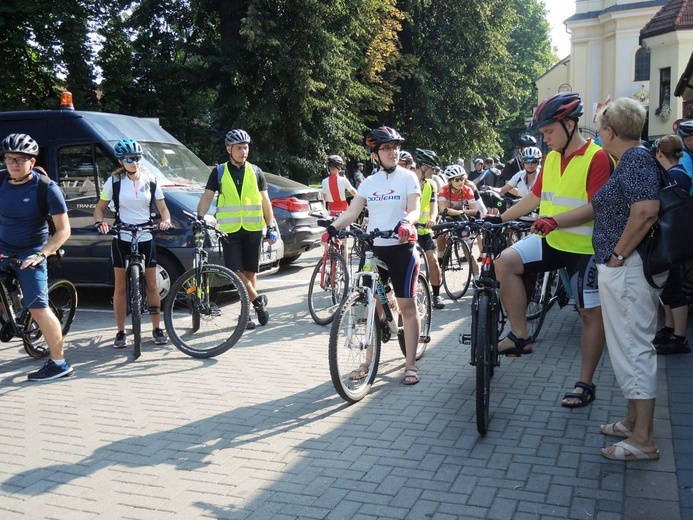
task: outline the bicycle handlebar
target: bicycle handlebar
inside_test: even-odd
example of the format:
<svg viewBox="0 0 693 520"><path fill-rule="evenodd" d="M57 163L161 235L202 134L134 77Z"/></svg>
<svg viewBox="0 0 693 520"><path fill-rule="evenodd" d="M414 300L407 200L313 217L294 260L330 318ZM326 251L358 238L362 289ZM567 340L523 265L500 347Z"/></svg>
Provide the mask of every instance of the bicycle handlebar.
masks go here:
<svg viewBox="0 0 693 520"><path fill-rule="evenodd" d="M532 227L532 223L519 220L508 221L496 224L490 222L483 219L478 219L471 217L467 220L449 221L433 225L431 229L439 234L460 229L467 227L479 230L486 230L488 231L501 229L507 227L520 231L526 231Z"/></svg>
<svg viewBox="0 0 693 520"><path fill-rule="evenodd" d="M221 230L217 226L209 224L204 218L199 218L198 215L189 212L185 210L181 211L189 220L193 227L198 226L203 228L209 231L215 232L218 236L226 238L227 234Z"/></svg>
<svg viewBox="0 0 693 520"><path fill-rule="evenodd" d="M157 225L148 223L146 224L128 224L122 223L116 224L114 223L109 229L107 234L112 235L116 235L122 232L129 232L152 231L157 231L160 229Z"/></svg>
<svg viewBox="0 0 693 520"><path fill-rule="evenodd" d="M338 231L337 236L339 238L344 238L351 236L358 240L371 241L377 238L390 238L398 234L393 230L382 231L378 229L368 232L354 226L350 226L350 228L346 228Z"/></svg>

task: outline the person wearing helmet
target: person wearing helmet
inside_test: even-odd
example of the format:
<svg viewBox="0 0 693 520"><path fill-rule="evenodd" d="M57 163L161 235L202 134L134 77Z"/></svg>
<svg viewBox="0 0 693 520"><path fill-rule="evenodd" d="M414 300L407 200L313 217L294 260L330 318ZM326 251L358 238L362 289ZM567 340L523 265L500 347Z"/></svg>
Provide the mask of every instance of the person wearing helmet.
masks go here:
<svg viewBox="0 0 693 520"><path fill-rule="evenodd" d="M693 177L693 119L688 119L680 123L676 134L682 139L684 146L684 152L683 156L680 160L680 163L690 177Z"/></svg>
<svg viewBox="0 0 693 520"><path fill-rule="evenodd" d="M211 172L198 206L197 211L200 218L208 211L217 191L216 216L220 229L228 235L222 241L226 267L238 273L245 286L256 313L260 325L267 325L269 318L266 296L257 293L257 274L259 270L260 248L263 238L263 227L267 225L267 236L270 244L274 244L279 238L278 230L268 193L267 182L262 170L248 161L251 139L249 134L240 128L227 132L225 139L226 150L230 160L220 165ZM246 328L250 330L255 329L255 323L249 319Z"/></svg>
<svg viewBox="0 0 693 520"><path fill-rule="evenodd" d="M326 163L329 171L329 176L322 181L322 187L323 199L329 211L329 216L337 216L344 212L348 207L348 202L344 193L349 192L352 196L356 194L356 191L347 178L340 174L343 168L343 159L338 155L331 155L327 157Z"/></svg>
<svg viewBox="0 0 693 520"><path fill-rule="evenodd" d="M365 166L363 162L357 162L356 167L352 175L352 179L353 185L356 189L365 179L363 171Z"/></svg>
<svg viewBox="0 0 693 520"><path fill-rule="evenodd" d="M361 184L348 209L327 228L328 235L332 238L336 236L338 230L346 227L357 219L364 208L368 209L369 217L367 231L378 229L383 231L394 230L394 238L375 238L373 249L377 257L387 265L387 270L380 273L390 279L403 320L406 357L403 384L412 385L420 382L416 362L416 351L420 333L420 325L416 301L419 258L415 244L417 237L415 225L420 220L420 187L415 173L398 165L400 146L405 140L395 129L384 126L375 129L368 133L365 143L378 170ZM367 370L351 376L361 378L367 375Z"/></svg>
<svg viewBox="0 0 693 520"><path fill-rule="evenodd" d="M116 222L124 222L130 224L146 224L151 221L152 205L156 206L162 216L158 228L165 231L171 227L170 214L164 200L164 194L152 174L142 167L143 149L138 142L130 138L125 138L117 142L114 147L114 153L120 165L106 181L103 187L93 215L97 231L101 234L108 234L109 226L104 217L108 205L113 201L115 206ZM112 239L111 255L114 271L114 282L113 305L117 331L113 346L117 349L128 347L125 330L127 293L126 288L126 258L130 253L132 236L128 233L122 233ZM166 344L168 340L165 332L160 326L160 295L157 285L157 257L152 234L148 230L139 234L139 250L145 255L145 274L147 302L152 323L154 343L158 345Z"/></svg>
<svg viewBox="0 0 693 520"><path fill-rule="evenodd" d="M512 195L516 197L523 197L530 192L539 173L539 167L542 157L542 153L540 149L536 147L528 147L523 150L521 155L522 159L523 168L518 172L502 187L499 193Z"/></svg>
<svg viewBox="0 0 693 520"><path fill-rule="evenodd" d="M437 155L431 150L425 150L425 158L422 150L417 149L417 161L415 169L421 190L421 216L417 227L418 237L418 243L426 256L429 268L429 278L433 295L433 306L437 309L443 309L445 305L440 290L442 275L436 252L436 244L433 239L431 227L435 224L438 217L438 184L433 179L437 165Z"/></svg>
<svg viewBox="0 0 693 520"><path fill-rule="evenodd" d="M525 315L527 303L522 275L526 272L535 274L565 266L570 276L577 308L581 317L582 325L581 345L582 361L579 380L572 392L567 393L562 401L562 406L571 408L584 406L592 402L595 396L592 380L603 351L605 340L597 282L597 273L592 242L593 216L590 203L595 194L609 180L613 165L607 153L592 142L583 138L578 129L578 121L584 110L578 92L558 93L539 104L534 115L534 123L542 134L544 142L552 149L547 156L542 170L529 193L497 219L504 221L512 220L531 213L538 205L540 217L534 224L535 233L514 244L502 253L495 265L501 288L501 297L511 324L511 331L499 344L499 351L507 355L516 356L533 352Z"/></svg>
<svg viewBox="0 0 693 520"><path fill-rule="evenodd" d="M495 167L496 158L489 156L483 162L483 172L472 181L476 184L478 188L488 187L491 188L496 187L500 181L501 171Z"/></svg>
<svg viewBox="0 0 693 520"><path fill-rule="evenodd" d="M35 168L39 149L37 142L27 134L14 133L4 138L0 146L5 168L0 173L0 253L4 256L15 256L23 261L20 267L14 269L23 293L23 301L47 342L50 352L50 358L41 369L28 375L29 381L47 381L69 375L74 370L65 360L61 324L49 308L46 257L56 252L69 237L71 232L65 200L59 187L53 181L47 182ZM37 208L39 185L42 181L47 184L48 213L54 222L55 232L50 237L47 215L41 215Z"/></svg>
<svg viewBox="0 0 693 520"><path fill-rule="evenodd" d="M524 134L519 137L515 143L517 147L516 150L515 157L507 163L502 170L501 178L506 183L516 174L523 169L523 159L522 152L529 147L537 147L537 142L536 138L528 134Z"/></svg>
<svg viewBox="0 0 693 520"><path fill-rule="evenodd" d="M481 157L476 157L473 162L473 170L470 172L468 177L469 181L474 182L478 178L484 173L484 161Z"/></svg>
<svg viewBox="0 0 693 520"><path fill-rule="evenodd" d="M412 154L404 150L400 152L398 164L402 167L414 171L416 168L416 162L415 164Z"/></svg>

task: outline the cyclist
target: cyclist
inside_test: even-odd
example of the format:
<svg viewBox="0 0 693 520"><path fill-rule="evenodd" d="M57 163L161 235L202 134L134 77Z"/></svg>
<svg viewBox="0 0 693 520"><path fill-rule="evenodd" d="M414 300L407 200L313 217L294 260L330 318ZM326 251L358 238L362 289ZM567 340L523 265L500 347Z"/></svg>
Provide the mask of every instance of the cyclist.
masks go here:
<svg viewBox="0 0 693 520"><path fill-rule="evenodd" d="M473 162L475 168L470 172L469 177L469 181L474 182L484 173L484 160L481 158L475 158Z"/></svg>
<svg viewBox="0 0 693 520"><path fill-rule="evenodd" d="M48 292L46 256L56 252L70 236L70 227L65 200L59 188L54 182L49 182L47 194L48 210L55 226L55 233L49 237L49 227L45 217L37 212L37 198L41 173L35 170L36 159L39 154L39 147L36 141L27 134L9 134L0 145L0 152L4 157L6 180L0 187L0 252L4 255L15 255L24 261L15 271L23 292L23 303L39 327L49 347L50 358L41 369L28 375L29 381L47 381L69 375L74 369L64 360L63 337L60 323L48 306Z"/></svg>
<svg viewBox="0 0 693 520"><path fill-rule="evenodd" d="M155 183L154 177L145 169L141 167L143 152L141 145L132 138L123 138L114 145L114 153L120 165L105 182L93 215L97 231L102 234L108 233L109 225L104 219L105 211L112 200L116 206L116 223L139 224L151 223L151 207L153 201L162 216L158 228L165 231L171 227L170 213L165 203L161 187ZM126 304L127 300L125 258L129 255L132 237L129 232L122 232L114 238L111 247L111 259L114 269L114 286L113 305L117 331L113 346L117 349L127 348L127 337L125 332ZM153 238L149 230L139 234L139 250L145 257L145 271L146 293L153 330L154 344L162 345L167 343L167 335L160 326L160 297L156 279L157 256Z"/></svg>
<svg viewBox="0 0 693 520"><path fill-rule="evenodd" d="M197 209L198 215L204 215L210 208L215 192L219 192L216 209L216 216L221 230L228 234L222 242L226 266L237 273L243 281L261 326L267 325L270 313L266 310L267 300L266 295L259 295L256 288L263 226L267 224L267 236L271 245L279 239L278 231L267 189L267 182L261 169L247 161L251 139L248 133L241 129L233 129L226 134L225 139L226 150L229 155L229 161L213 170L209 177ZM255 328L254 322L249 319L246 328L250 330Z"/></svg>
<svg viewBox="0 0 693 520"><path fill-rule="evenodd" d="M338 155L329 155L326 160L327 167L329 171L329 176L322 180L322 186L323 198L329 210L330 216L337 216L346 210L348 206L348 202L345 196L345 191L355 195L356 191L347 178L340 174L343 168L344 163L342 157Z"/></svg>
<svg viewBox="0 0 693 520"><path fill-rule="evenodd" d="M356 168L353 173L353 181L356 188L366 179L363 173L364 167L364 162L357 162Z"/></svg>
<svg viewBox="0 0 693 520"><path fill-rule="evenodd" d="M347 211L337 218L326 230L332 238L337 235L337 230L346 227L356 219L364 208L368 207L369 215L368 231L396 229L397 237L388 239L379 238L374 241L374 252L387 266L387 271L381 273L385 279L390 278L403 319L406 354L403 384L412 385L420 382L415 358L420 332L420 326L416 304L416 281L418 276L419 260L415 244L417 235L414 225L420 218L420 188L415 173L398 166L400 147L404 139L396 130L384 125L369 132L365 141L378 170L363 182Z"/></svg>
<svg viewBox="0 0 693 520"><path fill-rule="evenodd" d="M479 187L495 187L501 181L499 181L501 173L494 165L496 161L494 157L488 156L483 162L484 171L472 181Z"/></svg>
<svg viewBox="0 0 693 520"><path fill-rule="evenodd" d="M399 156L398 165L406 169L414 171L416 167L413 157L408 151L401 151Z"/></svg>
<svg viewBox="0 0 693 520"><path fill-rule="evenodd" d="M508 182L516 174L524 168L522 152L529 147L537 147L537 139L530 135L524 134L519 137L516 142L517 149L515 157L505 165L502 171L501 177L503 181Z"/></svg>
<svg viewBox="0 0 693 520"><path fill-rule="evenodd" d="M523 197L530 192L539 173L539 164L542 158L542 153L540 149L536 147L527 147L521 152L522 162L524 167L511 178L500 190L501 194L509 194L518 197Z"/></svg>
<svg viewBox="0 0 693 520"><path fill-rule="evenodd" d="M677 134L682 139L684 146L684 153L680 160L680 163L689 176L689 177L693 177L693 118L680 123L678 129ZM691 193L693 193L692 189Z"/></svg>
<svg viewBox="0 0 693 520"><path fill-rule="evenodd" d="M597 276L592 239L593 221L589 201L610 177L612 166L610 158L599 146L583 138L578 129L578 119L583 113L583 106L578 92L556 94L542 102L535 111L534 121L552 151L547 155L544 167L531 191L499 217L493 217L497 221L512 220L529 213L540 205L540 218L533 224L535 233L514 244L503 252L495 263L497 276L500 282L501 297L511 323L511 332L499 344L499 351L507 355L516 356L532 353L532 345L528 338L526 315L526 295L522 276L524 272L536 273L566 267L570 276L572 290L582 322L580 378L573 391L565 395L561 406L572 408L584 406L594 401L595 389L592 380L603 350L605 341L597 283Z"/></svg>
<svg viewBox="0 0 693 520"><path fill-rule="evenodd" d="M443 309L445 304L440 294L441 278L441 272L436 251L436 244L433 240L431 227L435 224L438 216L438 203L437 198L438 186L431 178L434 172L433 168L438 166L438 156L433 150L416 149L417 160L415 169L421 190L421 200L420 204L421 214L419 221L417 241L427 258L429 269L429 280L432 288L433 298L433 306L438 309Z"/></svg>

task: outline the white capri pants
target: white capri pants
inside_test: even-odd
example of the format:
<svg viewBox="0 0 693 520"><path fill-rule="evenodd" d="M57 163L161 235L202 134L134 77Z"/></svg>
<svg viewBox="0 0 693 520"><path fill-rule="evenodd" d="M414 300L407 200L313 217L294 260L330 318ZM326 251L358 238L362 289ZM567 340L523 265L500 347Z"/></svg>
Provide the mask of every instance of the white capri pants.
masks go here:
<svg viewBox="0 0 693 520"><path fill-rule="evenodd" d="M652 341L656 332L657 322L658 296L661 291L650 286L644 277L642 260L638 252L633 252L625 261L623 266L612 268L598 263L599 288L606 339L609 354L616 378L626 399L633 400L655 399L656 395L657 356ZM668 273L655 277L655 282L659 285Z"/></svg>

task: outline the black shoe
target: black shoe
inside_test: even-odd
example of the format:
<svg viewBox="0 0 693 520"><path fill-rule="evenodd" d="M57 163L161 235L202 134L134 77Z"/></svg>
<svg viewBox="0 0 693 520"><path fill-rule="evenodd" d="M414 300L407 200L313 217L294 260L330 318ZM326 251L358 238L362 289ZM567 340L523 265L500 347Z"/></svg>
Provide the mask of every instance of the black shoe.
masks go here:
<svg viewBox="0 0 693 520"><path fill-rule="evenodd" d="M256 324L250 319L248 319L245 329L248 330L253 330L256 328Z"/></svg>
<svg viewBox="0 0 693 520"><path fill-rule="evenodd" d="M668 342L673 335L674 329L670 328L671 327L664 326L657 332L652 342L655 346L660 345L666 342Z"/></svg>
<svg viewBox="0 0 693 520"><path fill-rule="evenodd" d="M163 345L167 343L168 339L165 332L160 328L155 328L153 332L154 341L156 345Z"/></svg>
<svg viewBox="0 0 693 520"><path fill-rule="evenodd" d="M258 321L261 326L267 325L269 318L269 314L266 309L267 299L265 295L259 295L253 303L254 308L257 315Z"/></svg>
<svg viewBox="0 0 693 520"><path fill-rule="evenodd" d="M69 366L67 362L63 362L61 366L59 366L51 360L48 360L41 369L28 375L28 381L35 381L39 382L52 380L66 376L72 373L73 369Z"/></svg>
<svg viewBox="0 0 693 520"><path fill-rule="evenodd" d="M441 309L445 308L445 304L443 298L439 295L440 296L435 296L433 300L433 306L437 309Z"/></svg>
<svg viewBox="0 0 693 520"><path fill-rule="evenodd" d="M667 355L687 353L691 353L687 338L672 335L668 340L660 344L655 347L658 355Z"/></svg>

